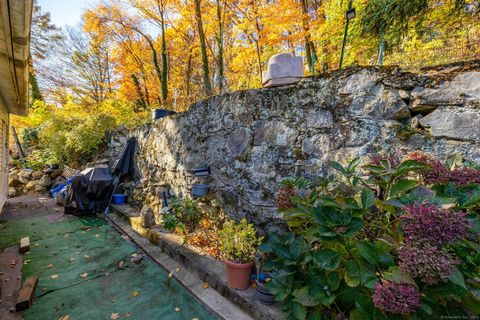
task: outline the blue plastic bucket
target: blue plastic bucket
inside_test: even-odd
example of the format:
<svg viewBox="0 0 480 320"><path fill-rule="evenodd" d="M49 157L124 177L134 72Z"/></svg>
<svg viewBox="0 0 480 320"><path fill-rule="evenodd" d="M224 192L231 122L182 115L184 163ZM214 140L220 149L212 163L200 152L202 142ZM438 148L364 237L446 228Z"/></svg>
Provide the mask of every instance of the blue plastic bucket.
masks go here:
<svg viewBox="0 0 480 320"><path fill-rule="evenodd" d="M114 194L113 197L113 204L115 204L120 205L125 204L127 195L121 194Z"/></svg>

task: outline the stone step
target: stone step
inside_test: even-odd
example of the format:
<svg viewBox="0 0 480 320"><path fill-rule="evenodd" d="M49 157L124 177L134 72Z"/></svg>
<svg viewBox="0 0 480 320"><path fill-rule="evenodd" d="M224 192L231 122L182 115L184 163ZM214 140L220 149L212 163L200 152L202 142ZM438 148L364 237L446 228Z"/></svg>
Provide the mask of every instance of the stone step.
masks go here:
<svg viewBox="0 0 480 320"><path fill-rule="evenodd" d="M125 219L131 226L135 232L145 237L152 243L159 247L161 251L194 273L222 296L229 300L256 319L267 320L278 320L285 319L279 304L268 306L261 304L256 297L256 291L253 287L246 290L237 290L229 288L227 284L227 279L226 268L223 263L189 245L184 243L183 238L172 233L166 232L160 228L156 227L148 229L143 228L140 223L139 214L132 216L132 209L125 205L120 206L116 205L112 205L112 211Z"/></svg>

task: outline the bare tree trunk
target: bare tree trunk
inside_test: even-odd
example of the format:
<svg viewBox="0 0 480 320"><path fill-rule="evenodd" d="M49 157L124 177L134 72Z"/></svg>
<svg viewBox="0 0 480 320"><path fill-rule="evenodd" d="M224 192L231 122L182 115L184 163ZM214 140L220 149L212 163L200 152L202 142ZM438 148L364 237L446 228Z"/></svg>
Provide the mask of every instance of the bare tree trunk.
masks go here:
<svg viewBox="0 0 480 320"><path fill-rule="evenodd" d="M191 81L192 63L192 54L190 53L188 57L187 68L185 77L186 87L186 97L189 98L191 93Z"/></svg>
<svg viewBox="0 0 480 320"><path fill-rule="evenodd" d="M162 46L161 46L162 68L162 74L161 78L162 78L161 84L162 98L162 102L165 107L168 96L168 65L166 47L165 25L164 12L164 8L159 7L161 18L161 31L162 33L161 38L161 42Z"/></svg>
<svg viewBox="0 0 480 320"><path fill-rule="evenodd" d="M303 19L302 25L304 33L304 38L306 54L306 58L309 69L310 70L312 70L312 63L313 57L316 57L316 54L314 45L312 41L311 40L310 27L308 13L308 0L301 0L302 13Z"/></svg>
<svg viewBox="0 0 480 320"><path fill-rule="evenodd" d="M201 0L194 0L195 4L195 11L199 36L202 59L203 79L204 84L205 92L208 96L212 95L212 87L210 82L208 58L206 48L205 35L203 30L203 26L201 14Z"/></svg>
<svg viewBox="0 0 480 320"><path fill-rule="evenodd" d="M222 16L221 0L216 0L216 6L218 25L218 30L217 41L218 49L217 56L218 82L218 86L219 94L223 94L224 72L224 68L223 63L224 65L223 48L223 30L224 22ZM225 6L224 9L225 11Z"/></svg>

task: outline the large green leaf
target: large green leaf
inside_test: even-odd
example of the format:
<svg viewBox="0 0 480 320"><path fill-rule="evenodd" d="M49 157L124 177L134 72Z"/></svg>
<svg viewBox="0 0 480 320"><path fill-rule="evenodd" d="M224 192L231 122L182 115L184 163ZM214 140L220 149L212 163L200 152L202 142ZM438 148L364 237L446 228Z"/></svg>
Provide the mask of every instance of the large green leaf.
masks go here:
<svg viewBox="0 0 480 320"><path fill-rule="evenodd" d="M375 197L375 192L372 190L368 188L366 188L362 190L361 195L361 201L363 208L365 208L367 209L374 205Z"/></svg>
<svg viewBox="0 0 480 320"><path fill-rule="evenodd" d="M468 290L466 286L464 278L462 273L457 269L456 269L449 275L448 279L453 283L467 290Z"/></svg>
<svg viewBox="0 0 480 320"><path fill-rule="evenodd" d="M332 292L338 289L341 279L339 272L330 272L327 276L326 278L328 289Z"/></svg>
<svg viewBox="0 0 480 320"><path fill-rule="evenodd" d="M402 272L398 266L393 266L388 269L388 271L383 273L383 278L399 284L404 283L415 284L415 283L411 276Z"/></svg>
<svg viewBox="0 0 480 320"><path fill-rule="evenodd" d="M292 302L292 314L296 320L303 320L306 318L307 312L307 308L304 306L296 302Z"/></svg>
<svg viewBox="0 0 480 320"><path fill-rule="evenodd" d="M327 164L333 168L338 171L344 174L346 173L346 171L343 166L339 163L335 161L331 161Z"/></svg>
<svg viewBox="0 0 480 320"><path fill-rule="evenodd" d="M297 302L304 306L309 307L315 306L320 304L320 300L317 298L310 295L309 292L310 286L306 286L299 289L293 290L292 294L294 297L293 301Z"/></svg>
<svg viewBox="0 0 480 320"><path fill-rule="evenodd" d="M350 161L350 162L347 167L347 171L352 172L353 172L360 163L362 160L362 158L361 157L357 157Z"/></svg>
<svg viewBox="0 0 480 320"><path fill-rule="evenodd" d="M364 240L357 240L355 244L359 254L363 258L369 263L373 265L377 264L388 265L393 265L393 258L389 253L389 249L384 242L377 242L374 244Z"/></svg>
<svg viewBox="0 0 480 320"><path fill-rule="evenodd" d="M415 160L406 160L401 163L398 167L393 175L395 177L397 177L409 172L423 170L424 170L430 167L429 166L425 164L419 162Z"/></svg>
<svg viewBox="0 0 480 320"><path fill-rule="evenodd" d="M364 225L363 220L359 218L352 218L352 219L351 223L347 226L348 228L349 229L345 232L341 233L344 237L352 237L362 229Z"/></svg>
<svg viewBox="0 0 480 320"><path fill-rule="evenodd" d="M292 290L293 279L293 275L291 273L280 271L276 271L271 281L267 283L267 287L268 287L270 292L275 296L275 301L282 301L286 299L290 294Z"/></svg>
<svg viewBox="0 0 480 320"><path fill-rule="evenodd" d="M480 204L480 185L475 186L475 187L465 191L461 193L461 195L459 199L459 204L464 207L469 207L471 206Z"/></svg>
<svg viewBox="0 0 480 320"><path fill-rule="evenodd" d="M299 236L295 238L295 239L290 245L290 251L292 255L293 259L294 259L298 260L303 254L307 249L306 244L303 237Z"/></svg>
<svg viewBox="0 0 480 320"><path fill-rule="evenodd" d="M365 284L376 280L376 277L373 268L367 265L360 259L356 258L348 261L345 264L345 270L344 279L347 285L351 287L355 287L361 284Z"/></svg>
<svg viewBox="0 0 480 320"><path fill-rule="evenodd" d="M395 197L405 193L416 187L418 185L417 181L402 179L397 181L396 181L391 188L389 196L391 197Z"/></svg>
<svg viewBox="0 0 480 320"><path fill-rule="evenodd" d="M337 269L340 263L341 258L341 254L340 253L330 249L321 249L314 254L314 261L321 267L326 270L333 270Z"/></svg>
<svg viewBox="0 0 480 320"><path fill-rule="evenodd" d="M263 242L258 248L259 251L263 253L269 253L273 252L273 249L271 243L267 242Z"/></svg>

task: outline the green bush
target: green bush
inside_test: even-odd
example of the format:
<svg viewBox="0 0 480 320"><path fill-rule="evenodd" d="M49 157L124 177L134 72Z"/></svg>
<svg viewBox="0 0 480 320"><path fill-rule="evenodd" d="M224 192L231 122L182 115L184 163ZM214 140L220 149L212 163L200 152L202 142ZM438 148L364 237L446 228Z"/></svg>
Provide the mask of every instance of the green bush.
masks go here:
<svg viewBox="0 0 480 320"><path fill-rule="evenodd" d="M290 229L282 234L270 233L268 240L259 249L269 257L264 269L272 271L272 280L268 285L269 289L281 303L288 319L439 319L443 316L469 317L480 314L480 244L478 240L480 232L480 170L459 165L458 161L445 165L425 153L413 152L402 161L398 156L383 157L377 156L366 159L355 158L346 167L336 162L330 163L338 174L320 180L310 192L292 197L297 206L282 212Z"/></svg>
<svg viewBox="0 0 480 320"><path fill-rule="evenodd" d="M223 229L219 231L220 245L220 250L224 258L232 262L239 263L248 263L252 262L257 251L257 247L261 244L262 238L257 237L255 229L252 224L248 224L244 217L238 224L232 220L225 222Z"/></svg>
<svg viewBox="0 0 480 320"><path fill-rule="evenodd" d="M128 103L113 99L107 100L98 105L93 106L80 106L70 97L62 107L52 106L40 101L35 101L27 118L12 117L12 125L22 129L22 139L25 146L29 149L27 162L35 166L42 166L46 164L65 164L75 167L80 166L91 160L106 147L105 140L108 132L122 125L133 127L144 123L149 116L144 112L138 113L134 112L134 106Z"/></svg>

